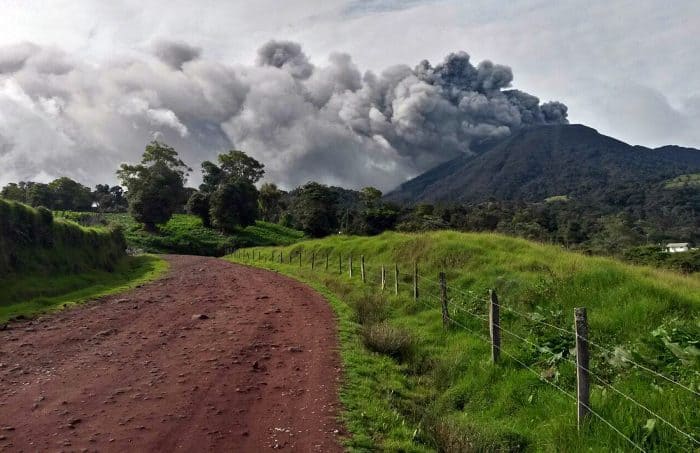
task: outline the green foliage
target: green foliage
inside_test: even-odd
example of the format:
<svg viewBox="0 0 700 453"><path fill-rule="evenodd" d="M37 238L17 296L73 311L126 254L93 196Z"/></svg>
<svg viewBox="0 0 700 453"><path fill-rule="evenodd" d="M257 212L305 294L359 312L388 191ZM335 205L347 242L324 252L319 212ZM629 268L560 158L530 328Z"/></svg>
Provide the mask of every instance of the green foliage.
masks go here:
<svg viewBox="0 0 700 453"><path fill-rule="evenodd" d="M91 208L92 200L92 195L90 189L67 177L61 177L51 182L48 186L52 193L52 203L46 206L55 210L87 210Z"/></svg>
<svg viewBox="0 0 700 453"><path fill-rule="evenodd" d="M149 230L154 230L156 225L167 222L170 218L185 202L184 184L187 173L190 169L180 160L175 149L156 140L147 145L140 164L136 165L122 164L117 174L128 191L129 210L136 220L141 223Z"/></svg>
<svg viewBox="0 0 700 453"><path fill-rule="evenodd" d="M196 216L202 220L202 224L206 227L211 227L211 220L209 207L210 195L203 192L195 192L189 199L186 206L187 212Z"/></svg>
<svg viewBox="0 0 700 453"><path fill-rule="evenodd" d="M119 261L112 271L90 270L74 274L62 274L58 272L50 275L28 275L14 276L8 279L0 279L0 287L4 288L0 295L0 324L18 316L28 317L88 300L123 291L152 280L164 274L167 269L167 263L158 257L145 255L134 257L127 257Z"/></svg>
<svg viewBox="0 0 700 453"><path fill-rule="evenodd" d="M258 214L258 193L256 188L250 181L243 179L238 179L220 184L217 188L211 195L209 201L210 206L209 211L213 226L224 232L229 233L235 232L238 227L245 227L254 224Z"/></svg>
<svg viewBox="0 0 700 453"><path fill-rule="evenodd" d="M536 322L540 320L570 332L574 307L588 307L591 340L606 350L591 349L591 368L598 376L700 439L700 415L695 409L697 396L628 364L625 356L700 392L700 364L697 360L699 332L700 275L683 276L669 271L629 265L607 258L586 256L506 236L445 231L418 235L387 233L372 238L335 236L273 249L287 256L303 250L304 256L331 254L331 271L269 261L251 261L308 281L328 294L343 323L354 322L354 335L341 336L346 381L341 394L352 436L348 441L350 448L388 451L628 451L631 445L595 418L578 434L574 403L545 381L549 380L570 393L575 393L575 370L570 361L573 336ZM649 423L650 415L610 389L594 384L591 397L594 410L648 451L679 451L695 448L693 443L659 421ZM374 304L386 324L410 333L412 344L409 354L372 354L365 346L359 312L372 313ZM485 295L494 286L500 295L502 327L538 346L532 346L503 332L503 363L495 367L489 362L488 325L464 310L486 317ZM397 263L401 271L399 296L367 297L378 292L379 266ZM443 330L435 280L439 271L447 272L450 316L461 324ZM347 277L347 256L366 257L368 284ZM415 259L419 261L421 299L412 302L410 270ZM343 273L338 273L338 253L343 257ZM537 374L524 368L507 354L530 366ZM259 249L264 257L269 256L271 248ZM393 285L393 273L389 272L389 288ZM509 312L507 305L525 316Z"/></svg>
<svg viewBox="0 0 700 453"><path fill-rule="evenodd" d="M269 222L277 222L280 220L280 216L282 209L281 201L284 194L284 192L278 189L275 184L265 183L261 187L259 193L259 197L260 213L262 220Z"/></svg>
<svg viewBox="0 0 700 453"><path fill-rule="evenodd" d="M254 184L260 180L264 175L264 165L259 162L242 151L236 150L232 150L227 153L218 156L221 171L225 176L225 180L245 180Z"/></svg>
<svg viewBox="0 0 700 453"><path fill-rule="evenodd" d="M0 275L11 274L41 273L45 274L56 273L75 273L94 269L111 270L125 255L126 243L120 228L84 228L72 222L61 219L54 220L52 212L44 208L35 209L19 203L0 200Z"/></svg>
<svg viewBox="0 0 700 453"><path fill-rule="evenodd" d="M669 180L663 185L667 189L695 188L700 188L700 173L694 173L692 174L685 174Z"/></svg>
<svg viewBox="0 0 700 453"><path fill-rule="evenodd" d="M296 197L291 208L302 230L307 234L314 237L321 237L337 231L338 226L337 209L336 205L337 199L337 195L327 186L314 182L310 182L297 189Z"/></svg>
<svg viewBox="0 0 700 453"><path fill-rule="evenodd" d="M191 254L213 256L221 256L225 254L227 249L249 246L280 245L286 245L294 243L303 238L303 233L278 225L258 221L253 225L235 230L231 235L223 233L204 226L200 218L192 215L176 214L166 223L159 226L158 232L154 233L145 230L128 214L111 213L103 215L109 223L119 226L123 229L129 248L155 253L170 253Z"/></svg>

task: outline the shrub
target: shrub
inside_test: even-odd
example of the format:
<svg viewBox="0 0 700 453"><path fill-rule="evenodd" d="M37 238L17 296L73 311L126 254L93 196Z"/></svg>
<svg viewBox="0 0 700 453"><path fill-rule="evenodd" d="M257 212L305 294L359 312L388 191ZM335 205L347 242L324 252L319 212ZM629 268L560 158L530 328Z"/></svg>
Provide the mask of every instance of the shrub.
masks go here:
<svg viewBox="0 0 700 453"><path fill-rule="evenodd" d="M413 338L410 332L405 329L393 326L384 322L363 327L362 335L363 341L366 347L373 351L383 354L388 355L401 361L405 360L410 356L413 344Z"/></svg>
<svg viewBox="0 0 700 453"><path fill-rule="evenodd" d="M359 298L354 301L353 306L355 313L357 323L364 325L370 325L384 321L388 317L388 313L386 303L380 296L373 294L365 294L364 296Z"/></svg>
<svg viewBox="0 0 700 453"><path fill-rule="evenodd" d="M502 430L486 429L482 426L477 428L462 420L456 420L452 417L438 416L437 420L429 423L429 428L440 451L448 453L455 452L463 453L476 452L503 452L513 453L526 451L528 446L528 440L520 434L503 428Z"/></svg>

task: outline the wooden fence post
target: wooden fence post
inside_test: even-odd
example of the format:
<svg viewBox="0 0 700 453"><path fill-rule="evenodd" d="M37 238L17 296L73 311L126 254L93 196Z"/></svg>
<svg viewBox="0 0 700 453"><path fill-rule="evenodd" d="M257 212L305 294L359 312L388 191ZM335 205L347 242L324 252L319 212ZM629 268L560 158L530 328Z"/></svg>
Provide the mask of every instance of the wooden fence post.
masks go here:
<svg viewBox="0 0 700 453"><path fill-rule="evenodd" d="M395 277L395 295L398 296L399 292L399 271L398 264L395 263L395 273L394 271Z"/></svg>
<svg viewBox="0 0 700 453"><path fill-rule="evenodd" d="M384 291L386 287L386 274L385 267L383 264L381 267L381 290Z"/></svg>
<svg viewBox="0 0 700 453"><path fill-rule="evenodd" d="M449 318L448 307L447 290L446 277L444 272L440 272L439 277L440 286L441 292L441 303L442 315L443 327L446 328L449 326Z"/></svg>
<svg viewBox="0 0 700 453"><path fill-rule="evenodd" d="M498 363L500 358L501 337L500 332L500 313L499 308L500 308L496 291L492 289L490 291L489 314L489 327L492 347L491 350L492 359L493 363Z"/></svg>
<svg viewBox="0 0 700 453"><path fill-rule="evenodd" d="M576 341L577 386L577 420L578 428L580 431L585 419L589 416L590 410L590 401L589 394L590 390L589 383L589 371L588 330L586 307L581 307L574 310L574 314Z"/></svg>
<svg viewBox="0 0 700 453"><path fill-rule="evenodd" d="M414 300L418 300L419 295L418 284L418 270L417 261L414 261L413 287L414 299Z"/></svg>
<svg viewBox="0 0 700 453"><path fill-rule="evenodd" d="M353 276L352 256L352 255L353 254L350 254L349 259L349 277L352 278Z"/></svg>
<svg viewBox="0 0 700 453"><path fill-rule="evenodd" d="M314 270L315 266L315 252L312 252L311 267L312 270Z"/></svg>
<svg viewBox="0 0 700 453"><path fill-rule="evenodd" d="M303 252L299 251L299 267L303 266L302 265L302 253Z"/></svg>
<svg viewBox="0 0 700 453"><path fill-rule="evenodd" d="M365 259L364 255L361 255L361 279L363 283L366 283L365 266Z"/></svg>
<svg viewBox="0 0 700 453"><path fill-rule="evenodd" d="M281 265L282 263L283 265L283 251L280 251L279 261Z"/></svg>

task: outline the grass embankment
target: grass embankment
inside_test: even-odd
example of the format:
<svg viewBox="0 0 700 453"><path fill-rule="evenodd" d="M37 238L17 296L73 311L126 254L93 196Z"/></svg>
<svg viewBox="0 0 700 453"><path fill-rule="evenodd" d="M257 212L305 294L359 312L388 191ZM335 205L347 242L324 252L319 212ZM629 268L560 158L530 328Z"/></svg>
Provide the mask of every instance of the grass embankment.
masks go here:
<svg viewBox="0 0 700 453"><path fill-rule="evenodd" d="M99 297L122 292L158 278L168 270L167 262L153 255L142 255L122 259L111 272L100 270L87 271L75 274L53 275L33 275L0 279L0 324L18 316L28 317L80 303Z"/></svg>
<svg viewBox="0 0 700 453"><path fill-rule="evenodd" d="M307 282L327 295L339 316L342 354L346 380L341 393L347 426L353 434L347 443L353 450L428 451L631 451L633 445L593 417L582 432L577 433L574 401L550 384L575 395L575 370L571 362L574 336L540 323L544 322L571 332L573 307L587 306L591 340L610 352L591 347L591 370L599 378L648 407L674 425L700 439L700 414L697 395L629 364L629 358L700 392L700 277L620 263L611 259L589 257L522 240L498 235L438 232L419 235L388 233L375 237L338 237L302 242L289 247L250 249L263 257L254 261L229 257L283 272ZM594 378L591 395L592 408L644 450L663 451L691 450L699 446ZM496 288L502 303L502 327L528 341L503 333L503 358L499 365L491 364L487 323L477 317L487 316L487 289ZM434 281L440 271L447 272L451 317L460 324L444 331L437 299L438 285L421 278L419 302L412 301L410 272L417 259L421 274ZM388 288L382 295L378 288L379 267L387 264ZM400 296L393 296L393 263L400 265ZM368 282L361 284L358 256L366 257ZM347 277L348 255L355 257L354 279ZM273 250L283 252L285 264L269 261ZM311 252L317 253L316 270L310 270ZM330 253L330 270L325 270L325 254ZM338 253L342 256L343 274L339 274ZM302 250L303 266L299 267L297 255ZM509 312L506 305L527 316Z"/></svg>
<svg viewBox="0 0 700 453"><path fill-rule="evenodd" d="M126 243L121 230L112 228L87 228L63 219L54 219L51 212L43 208L35 209L19 203L0 200L0 324L15 316L30 316L84 300L124 290L154 278L161 274L168 266L163 260L152 256L128 257L125 253Z"/></svg>
<svg viewBox="0 0 700 453"><path fill-rule="evenodd" d="M224 255L227 249L254 246L288 245L298 241L303 238L303 233L283 226L260 221L254 225L241 229L234 234L228 235L204 226L198 217L185 214L177 214L164 225L160 225L157 233L146 232L129 214L105 214L105 219L110 223L120 225L124 230L125 236L129 247L155 253L163 252L201 255L220 256Z"/></svg>

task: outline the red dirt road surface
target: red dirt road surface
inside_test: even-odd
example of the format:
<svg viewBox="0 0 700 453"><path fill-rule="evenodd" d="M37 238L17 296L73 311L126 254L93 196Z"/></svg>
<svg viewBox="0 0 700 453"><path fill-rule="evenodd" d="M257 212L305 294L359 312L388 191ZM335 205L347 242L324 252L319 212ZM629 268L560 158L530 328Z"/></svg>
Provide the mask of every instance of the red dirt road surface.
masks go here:
<svg viewBox="0 0 700 453"><path fill-rule="evenodd" d="M252 452L271 450L341 452L337 393L340 368L334 315L324 299L306 286L275 273L240 266L212 258L188 256L168 256L172 268L165 278L125 293L30 321L11 323L8 330L0 331L0 451L199 451Z"/></svg>

